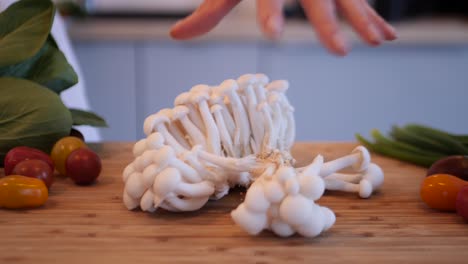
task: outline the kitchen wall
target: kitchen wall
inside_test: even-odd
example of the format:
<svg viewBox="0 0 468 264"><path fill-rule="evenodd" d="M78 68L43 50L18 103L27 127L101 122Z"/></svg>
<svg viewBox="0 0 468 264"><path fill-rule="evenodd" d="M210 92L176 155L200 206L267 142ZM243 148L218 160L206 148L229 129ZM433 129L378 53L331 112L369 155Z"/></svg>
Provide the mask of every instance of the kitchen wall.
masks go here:
<svg viewBox="0 0 468 264"><path fill-rule="evenodd" d="M468 133L468 125L462 114L467 112L468 85L468 39L466 30L453 23L435 25L426 23L400 25L400 41L378 48L368 48L353 38L354 49L346 58L337 58L327 53L317 42L309 28L304 34L304 25L293 27L283 40L277 43L266 42L256 31L237 32L219 29L204 39L183 43L171 41L164 35L168 27L142 24L127 26L121 23L118 32L111 32L107 26L96 22L94 29L85 30L86 24L75 24L71 31L76 51L81 63L92 107L109 121L110 127L101 130L103 140L135 140L143 137L142 124L146 116L165 107L171 107L174 97L196 84L203 83L214 85L228 78L237 78L240 74L260 72L265 73L273 79L288 79L291 85L288 95L296 110L297 140L320 140L331 141L354 140L354 134L358 132L366 135L373 127L386 131L393 125L418 122L459 133Z"/></svg>

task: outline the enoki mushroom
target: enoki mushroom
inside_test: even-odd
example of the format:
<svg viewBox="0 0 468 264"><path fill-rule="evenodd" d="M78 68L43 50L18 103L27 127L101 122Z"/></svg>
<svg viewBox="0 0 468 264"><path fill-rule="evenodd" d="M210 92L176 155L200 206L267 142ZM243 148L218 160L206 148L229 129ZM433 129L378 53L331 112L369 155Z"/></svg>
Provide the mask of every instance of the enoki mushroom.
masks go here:
<svg viewBox="0 0 468 264"><path fill-rule="evenodd" d="M346 156L325 162L321 155L317 155L310 165L300 168L294 168L295 161L290 153L295 138L295 126L294 111L285 94L290 85L287 81L279 80L270 82L267 76L260 74L246 74L235 80L227 80L216 86L197 85L176 97L173 109L164 109L147 117L144 123L144 131L147 137L137 142L133 149L134 159L123 171L125 186L123 195L124 203L129 210L139 207L142 211L155 212L159 207L173 212L198 210L210 200L217 200L226 195L232 187L239 185L248 187L244 201L231 214L233 221L250 234L255 235L266 229L280 236L289 236L295 233L309 237L316 236L333 225L336 219L333 211L316 203L326 189L355 192L362 198L367 198L383 184L383 171L375 164L371 163L370 155L366 148L359 146ZM346 168L352 169L353 173L339 173Z"/></svg>

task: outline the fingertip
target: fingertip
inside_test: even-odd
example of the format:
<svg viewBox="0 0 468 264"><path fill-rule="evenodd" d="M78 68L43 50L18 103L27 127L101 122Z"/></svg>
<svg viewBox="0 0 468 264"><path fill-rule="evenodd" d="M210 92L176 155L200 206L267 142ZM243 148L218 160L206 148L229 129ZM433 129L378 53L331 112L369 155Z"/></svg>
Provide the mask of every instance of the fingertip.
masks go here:
<svg viewBox="0 0 468 264"><path fill-rule="evenodd" d="M345 56L348 54L349 50L349 45L341 33L338 32L332 37L330 50L335 54L339 56Z"/></svg>
<svg viewBox="0 0 468 264"><path fill-rule="evenodd" d="M392 26L388 24L386 25L387 33L387 40L392 41L397 39L398 37L398 35L396 29Z"/></svg>
<svg viewBox="0 0 468 264"><path fill-rule="evenodd" d="M264 33L271 39L276 39L280 38L283 32L284 24L284 19L280 16L270 16L262 26Z"/></svg>
<svg viewBox="0 0 468 264"><path fill-rule="evenodd" d="M377 29L373 24L369 24L367 28L367 33L366 31L367 36L365 36L365 37L370 45L375 46L376 46L380 45L382 41L382 37L380 33Z"/></svg>

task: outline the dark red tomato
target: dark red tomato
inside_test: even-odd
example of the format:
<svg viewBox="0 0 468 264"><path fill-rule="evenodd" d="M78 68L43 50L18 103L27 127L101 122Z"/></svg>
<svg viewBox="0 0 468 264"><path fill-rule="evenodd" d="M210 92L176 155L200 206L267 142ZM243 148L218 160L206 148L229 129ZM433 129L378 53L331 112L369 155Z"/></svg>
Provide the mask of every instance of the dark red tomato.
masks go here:
<svg viewBox="0 0 468 264"><path fill-rule="evenodd" d="M43 181L49 189L52 184L54 179L53 171L47 163L41 160L37 160L31 159L33 160L24 160L18 163L13 169L12 174L25 176L39 179Z"/></svg>
<svg viewBox="0 0 468 264"><path fill-rule="evenodd" d="M465 186L461 188L457 195L456 202L456 208L457 214L461 216L468 222L468 186Z"/></svg>
<svg viewBox="0 0 468 264"><path fill-rule="evenodd" d="M27 160L38 159L46 162L53 172L54 168L54 163L48 154L45 153L38 149L33 148L24 146L20 146L14 148L9 151L5 157L4 163L5 175L11 175L14 168L20 161Z"/></svg>
<svg viewBox="0 0 468 264"><path fill-rule="evenodd" d="M71 178L76 184L81 185L88 185L92 183L97 179L100 174L101 170L101 160L98 155L91 150L87 148L79 148L70 153L66 161L66 166L67 176Z"/></svg>

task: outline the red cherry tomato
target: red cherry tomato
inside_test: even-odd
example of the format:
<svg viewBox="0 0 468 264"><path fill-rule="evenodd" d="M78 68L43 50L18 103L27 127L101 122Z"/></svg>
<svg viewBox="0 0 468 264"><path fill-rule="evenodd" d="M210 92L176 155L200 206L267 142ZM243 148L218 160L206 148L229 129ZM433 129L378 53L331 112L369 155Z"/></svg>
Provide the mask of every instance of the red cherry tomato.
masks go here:
<svg viewBox="0 0 468 264"><path fill-rule="evenodd" d="M20 175L39 179L43 181L49 189L53 181L53 171L47 163L41 160L23 160L16 165L13 170L12 173L16 175Z"/></svg>
<svg viewBox="0 0 468 264"><path fill-rule="evenodd" d="M468 222L468 186L463 186L460 190L457 195L456 202L456 208L457 214L461 216Z"/></svg>
<svg viewBox="0 0 468 264"><path fill-rule="evenodd" d="M54 168L54 164L51 158L45 153L38 149L33 148L24 146L20 146L12 149L6 154L4 161L4 165L5 175L10 175L16 165L20 162L24 160L28 160L37 159L46 162L53 172Z"/></svg>
<svg viewBox="0 0 468 264"><path fill-rule="evenodd" d="M51 153L51 157L55 164L56 169L61 175L65 176L67 175L66 170L66 161L70 153L79 148L86 146L84 142L80 139L76 137L68 136L57 141L52 149Z"/></svg>
<svg viewBox="0 0 468 264"><path fill-rule="evenodd" d="M101 161L98 155L91 150L87 148L80 148L73 151L68 157L66 164L67 176L71 178L76 184L81 185L87 185L92 183L96 180L99 175L101 171Z"/></svg>

